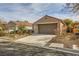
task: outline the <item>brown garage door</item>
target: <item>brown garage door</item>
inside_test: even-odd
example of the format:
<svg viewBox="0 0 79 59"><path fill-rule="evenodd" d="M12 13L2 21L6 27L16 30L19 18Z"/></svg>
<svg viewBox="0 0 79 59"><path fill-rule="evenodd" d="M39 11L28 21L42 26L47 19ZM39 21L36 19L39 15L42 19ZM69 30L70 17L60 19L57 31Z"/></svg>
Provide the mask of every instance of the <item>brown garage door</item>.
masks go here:
<svg viewBox="0 0 79 59"><path fill-rule="evenodd" d="M40 34L56 34L57 26L56 22L55 24L39 24L38 26L38 30Z"/></svg>

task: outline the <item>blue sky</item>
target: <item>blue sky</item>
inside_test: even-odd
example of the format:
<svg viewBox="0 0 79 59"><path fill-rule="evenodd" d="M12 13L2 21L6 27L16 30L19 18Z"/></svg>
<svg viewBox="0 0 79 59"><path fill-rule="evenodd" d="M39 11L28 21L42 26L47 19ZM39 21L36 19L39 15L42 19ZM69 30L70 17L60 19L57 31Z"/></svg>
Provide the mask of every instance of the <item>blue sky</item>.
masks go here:
<svg viewBox="0 0 79 59"><path fill-rule="evenodd" d="M40 18L41 17L45 15L47 15L55 17L62 19L68 18L73 19L76 21L77 21L79 17L77 16L79 15L76 15L71 12L70 11L67 7L66 8L64 2L63 4L51 3L32 3L34 4L30 3L0 3L0 17L7 21L13 20L17 21L15 20L28 20L30 22L34 22Z"/></svg>

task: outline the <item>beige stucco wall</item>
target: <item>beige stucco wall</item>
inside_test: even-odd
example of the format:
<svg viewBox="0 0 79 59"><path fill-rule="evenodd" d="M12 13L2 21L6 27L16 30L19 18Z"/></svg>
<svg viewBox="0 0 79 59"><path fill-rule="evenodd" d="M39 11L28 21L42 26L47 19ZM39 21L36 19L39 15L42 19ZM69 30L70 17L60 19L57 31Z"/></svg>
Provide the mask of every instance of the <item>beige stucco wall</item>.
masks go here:
<svg viewBox="0 0 79 59"><path fill-rule="evenodd" d="M64 24L60 23L60 34L62 34L63 30L63 25Z"/></svg>
<svg viewBox="0 0 79 59"><path fill-rule="evenodd" d="M38 34L38 25L36 24L34 25L33 26L33 30L35 34Z"/></svg>
<svg viewBox="0 0 79 59"><path fill-rule="evenodd" d="M57 35L61 35L63 31L63 26L65 25L59 21L57 24L57 33L56 31Z"/></svg>
<svg viewBox="0 0 79 59"><path fill-rule="evenodd" d="M61 33L62 35L63 29L63 24L60 22L58 22L57 25L57 29L56 34L60 35ZM33 26L34 33L37 34L38 34L38 29L39 31L38 27L37 23L36 25L35 23Z"/></svg>

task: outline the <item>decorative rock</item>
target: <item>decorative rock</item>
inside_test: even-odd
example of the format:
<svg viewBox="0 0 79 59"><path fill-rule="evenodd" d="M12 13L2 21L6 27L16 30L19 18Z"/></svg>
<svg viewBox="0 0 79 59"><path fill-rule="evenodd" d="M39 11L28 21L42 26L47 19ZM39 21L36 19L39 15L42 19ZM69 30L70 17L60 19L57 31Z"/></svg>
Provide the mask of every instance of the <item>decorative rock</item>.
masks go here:
<svg viewBox="0 0 79 59"><path fill-rule="evenodd" d="M64 48L64 44L58 43L53 43L48 47L55 47Z"/></svg>
<svg viewBox="0 0 79 59"><path fill-rule="evenodd" d="M79 46L77 45L73 45L73 49L78 50L79 50Z"/></svg>

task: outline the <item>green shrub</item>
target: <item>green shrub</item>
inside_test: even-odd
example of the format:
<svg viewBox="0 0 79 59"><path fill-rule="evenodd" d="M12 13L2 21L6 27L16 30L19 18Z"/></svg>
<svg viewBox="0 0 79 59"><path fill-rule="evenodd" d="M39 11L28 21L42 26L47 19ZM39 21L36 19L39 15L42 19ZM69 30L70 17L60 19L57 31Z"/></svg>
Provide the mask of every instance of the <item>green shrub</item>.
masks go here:
<svg viewBox="0 0 79 59"><path fill-rule="evenodd" d="M17 31L11 31L10 34L18 33L17 32Z"/></svg>

